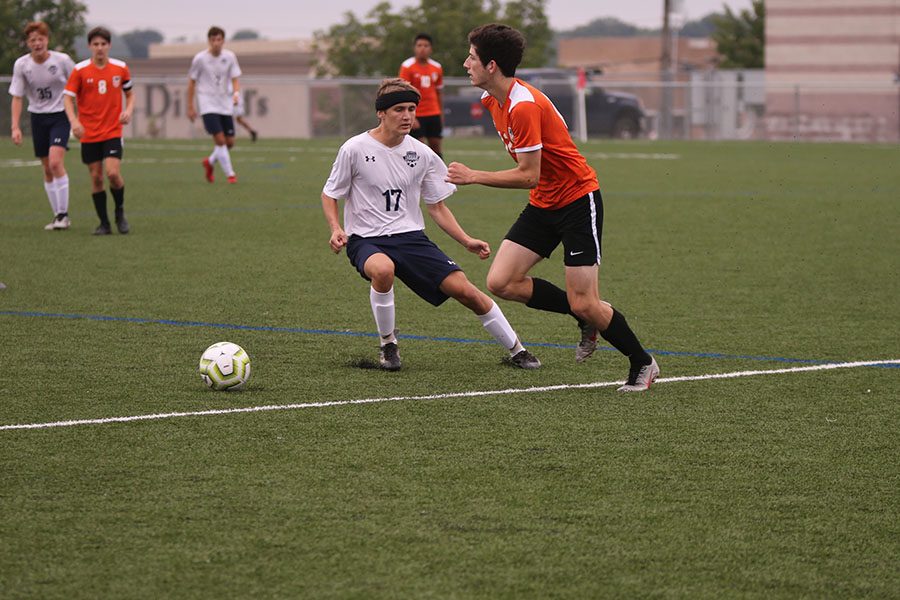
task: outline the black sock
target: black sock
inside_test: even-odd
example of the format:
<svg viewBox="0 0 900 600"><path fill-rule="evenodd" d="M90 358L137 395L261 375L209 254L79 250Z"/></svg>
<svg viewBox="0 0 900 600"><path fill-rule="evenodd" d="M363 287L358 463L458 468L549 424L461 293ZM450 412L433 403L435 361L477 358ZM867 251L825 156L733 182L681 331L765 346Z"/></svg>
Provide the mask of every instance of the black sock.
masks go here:
<svg viewBox="0 0 900 600"><path fill-rule="evenodd" d="M118 189L110 187L110 191L113 197L116 209L118 210L122 209L124 201L124 186Z"/></svg>
<svg viewBox="0 0 900 600"><path fill-rule="evenodd" d="M533 287L532 297L526 302L526 306L531 308L564 314L572 314L570 308L565 290L561 289L548 281L534 277L532 277Z"/></svg>
<svg viewBox="0 0 900 600"><path fill-rule="evenodd" d="M109 225L109 220L107 212L106 199L106 194L105 189L92 194L93 201L97 215L100 218L101 224Z"/></svg>
<svg viewBox="0 0 900 600"><path fill-rule="evenodd" d="M613 315L609 325L606 330L600 333L601 337L630 359L632 366L642 366L650 364L651 358L643 348L636 336L629 326L624 316L613 308Z"/></svg>

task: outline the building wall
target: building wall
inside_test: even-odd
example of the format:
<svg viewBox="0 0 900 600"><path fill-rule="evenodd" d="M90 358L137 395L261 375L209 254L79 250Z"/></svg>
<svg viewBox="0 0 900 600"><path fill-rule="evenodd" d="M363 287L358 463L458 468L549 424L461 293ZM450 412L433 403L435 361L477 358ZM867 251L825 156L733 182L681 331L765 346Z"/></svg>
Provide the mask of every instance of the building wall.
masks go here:
<svg viewBox="0 0 900 600"><path fill-rule="evenodd" d="M802 139L868 141L900 141L900 11L900 0L766 0L766 126L768 137L779 139Z"/></svg>

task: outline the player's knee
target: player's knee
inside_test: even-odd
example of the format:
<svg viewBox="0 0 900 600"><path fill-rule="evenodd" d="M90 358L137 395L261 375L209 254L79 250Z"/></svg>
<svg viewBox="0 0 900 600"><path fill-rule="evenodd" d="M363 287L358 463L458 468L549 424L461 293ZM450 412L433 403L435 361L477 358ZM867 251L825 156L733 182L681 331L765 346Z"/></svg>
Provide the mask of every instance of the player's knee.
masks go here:
<svg viewBox="0 0 900 600"><path fill-rule="evenodd" d="M389 260L374 260L367 263L365 269L366 273L376 286L390 287L393 282L394 276L394 268L393 263Z"/></svg>
<svg viewBox="0 0 900 600"><path fill-rule="evenodd" d="M585 318L590 314L592 306L598 300L582 295L574 295L570 294L568 298L570 309L578 318Z"/></svg>
<svg viewBox="0 0 900 600"><path fill-rule="evenodd" d="M493 294L504 299L508 299L514 295L513 290L513 286L508 278L489 273L486 283L488 290Z"/></svg>
<svg viewBox="0 0 900 600"><path fill-rule="evenodd" d="M110 170L106 173L111 186L115 188L119 188L123 187L124 183L123 179L119 170Z"/></svg>

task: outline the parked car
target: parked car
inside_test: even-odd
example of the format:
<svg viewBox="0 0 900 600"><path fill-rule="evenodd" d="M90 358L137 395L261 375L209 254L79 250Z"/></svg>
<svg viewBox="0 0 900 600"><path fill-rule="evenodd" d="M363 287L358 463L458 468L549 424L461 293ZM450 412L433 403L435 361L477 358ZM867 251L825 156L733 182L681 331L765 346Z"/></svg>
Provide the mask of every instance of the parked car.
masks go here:
<svg viewBox="0 0 900 600"><path fill-rule="evenodd" d="M607 91L600 87L588 86L585 91L585 104L588 135L603 136L628 139L642 135L645 115L640 99L632 94L614 91ZM518 69L516 76L543 91L553 102L562 115L571 130L575 127L576 99L574 82L576 77L575 72L563 69L541 68L537 69ZM444 126L450 130L464 130L477 133L491 133L495 131L491 117L480 102L482 90L475 88L463 88L457 95L444 94Z"/></svg>

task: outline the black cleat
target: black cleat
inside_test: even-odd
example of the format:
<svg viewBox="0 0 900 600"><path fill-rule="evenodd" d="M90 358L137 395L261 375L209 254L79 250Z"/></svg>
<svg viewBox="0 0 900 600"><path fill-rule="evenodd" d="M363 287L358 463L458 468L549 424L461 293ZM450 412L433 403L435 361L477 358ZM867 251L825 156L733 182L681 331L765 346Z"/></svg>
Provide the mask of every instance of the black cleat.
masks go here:
<svg viewBox="0 0 900 600"><path fill-rule="evenodd" d="M111 228L109 223L102 223L94 230L93 235L111 235Z"/></svg>
<svg viewBox="0 0 900 600"><path fill-rule="evenodd" d="M128 222L124 215L124 210L121 208L116 208L115 211L115 220L118 232L121 234L125 234L129 233L130 229Z"/></svg>
<svg viewBox="0 0 900 600"><path fill-rule="evenodd" d="M525 369L535 369L540 368L541 362L532 354L526 349L524 349L514 355L507 358L510 364L518 368Z"/></svg>
<svg viewBox="0 0 900 600"><path fill-rule="evenodd" d="M258 137L258 133L255 129L250 131L251 140L254 144L257 141Z"/></svg>
<svg viewBox="0 0 900 600"><path fill-rule="evenodd" d="M397 371L401 369L401 363L398 345L392 342L381 346L379 354L379 362L382 369L390 371Z"/></svg>

